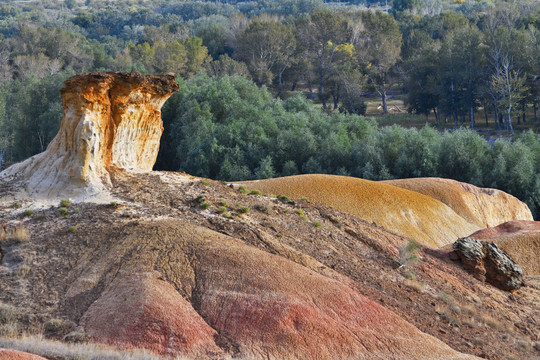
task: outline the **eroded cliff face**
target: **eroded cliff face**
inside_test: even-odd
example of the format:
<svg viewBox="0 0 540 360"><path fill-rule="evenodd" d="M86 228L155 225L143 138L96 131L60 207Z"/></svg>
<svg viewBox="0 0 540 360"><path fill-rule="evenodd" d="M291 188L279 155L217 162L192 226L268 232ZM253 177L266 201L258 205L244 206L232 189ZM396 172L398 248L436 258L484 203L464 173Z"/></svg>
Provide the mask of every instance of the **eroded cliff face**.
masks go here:
<svg viewBox="0 0 540 360"><path fill-rule="evenodd" d="M65 88L61 90L64 110L60 131L50 144L46 151L9 168L0 175L6 177L13 177L22 182L26 190L31 197L55 198L61 196L83 197L103 191L110 182L110 176L116 171L151 171L158 153L160 139L163 129L161 118L161 108L166 100L178 89L174 74L144 76L137 73L108 73L96 72L74 76L65 82Z"/></svg>

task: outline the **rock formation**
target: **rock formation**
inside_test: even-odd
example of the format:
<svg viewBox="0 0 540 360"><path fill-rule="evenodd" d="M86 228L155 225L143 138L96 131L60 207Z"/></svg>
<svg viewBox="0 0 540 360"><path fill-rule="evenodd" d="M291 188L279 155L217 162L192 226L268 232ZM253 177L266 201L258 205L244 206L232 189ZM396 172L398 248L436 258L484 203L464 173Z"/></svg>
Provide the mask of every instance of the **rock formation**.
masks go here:
<svg viewBox="0 0 540 360"><path fill-rule="evenodd" d="M523 285L523 273L521 267L517 264L505 253L496 244L477 240L472 238L461 238L453 244L454 252L454 257L458 257L464 268L474 274L479 280L486 281L504 290L515 290L519 288Z"/></svg>
<svg viewBox="0 0 540 360"><path fill-rule="evenodd" d="M404 179L384 181L386 183L423 194L429 196L442 202L451 208L459 215L469 222L482 228L496 226L508 221L519 220L533 220L531 212L527 205L511 195L497 189L485 188L480 188L473 185L449 179L437 178L413 178L409 179Z"/></svg>
<svg viewBox="0 0 540 360"><path fill-rule="evenodd" d="M36 198L53 198L61 196L83 197L103 190L110 181L110 174L118 170L139 171L151 171L155 162L163 129L160 109L164 103L178 88L174 75L161 75L145 76L135 73L103 73L97 72L75 76L65 81L65 88L61 90L64 112L60 131L44 152L11 167L1 173L1 177L12 177L21 182L30 196Z"/></svg>
<svg viewBox="0 0 540 360"><path fill-rule="evenodd" d="M508 254L522 267L524 274L529 275L540 275L540 263L539 259L540 253L540 222L534 221L509 221L498 226L477 231L469 236L478 240L482 240L496 243L502 250Z"/></svg>

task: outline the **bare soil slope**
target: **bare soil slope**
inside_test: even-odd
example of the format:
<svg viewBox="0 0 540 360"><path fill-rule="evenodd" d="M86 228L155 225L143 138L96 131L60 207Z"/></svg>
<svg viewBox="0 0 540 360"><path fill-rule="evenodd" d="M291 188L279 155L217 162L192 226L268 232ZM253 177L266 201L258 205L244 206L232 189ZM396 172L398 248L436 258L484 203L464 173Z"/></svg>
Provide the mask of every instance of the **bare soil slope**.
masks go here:
<svg viewBox="0 0 540 360"><path fill-rule="evenodd" d="M172 173L126 174L114 176L112 194L117 202L116 206L74 202L68 209L68 217L58 215L59 206L35 210L34 217L24 216L24 210L33 204L30 200L21 200L22 209L13 209L9 203L0 207L4 240L0 242L0 301L15 305L30 316L23 317L21 328L37 330L52 318L61 319L74 327L47 336L62 338L69 331L82 332L96 341L115 344L123 348L144 347L162 354L185 354L192 357L217 359L225 357L313 359L358 358L432 359L465 358L461 353L499 359L511 356L522 359L533 359L538 355L532 345L538 338L540 327L535 316L540 310L540 283L536 277L527 277L528 286L511 295L474 279L448 259L446 251L419 249L417 263L404 262L399 250L409 240L349 214L301 200L294 204L263 196L243 194L221 183ZM26 230L29 238L20 241L7 233L18 226Z"/></svg>
<svg viewBox="0 0 540 360"><path fill-rule="evenodd" d="M420 193L429 196L442 202L450 207L459 215L471 223L483 228L496 226L508 221L519 220L533 220L530 210L526 205L513 196L497 189L483 188L449 179L437 178L413 178L409 179L404 179L384 181L385 183Z"/></svg>
<svg viewBox="0 0 540 360"><path fill-rule="evenodd" d="M330 175L309 174L280 178L243 182L239 184L251 189L258 189L267 194L285 195L295 199L306 197L312 202L332 207L378 225L429 246L440 247L454 242L457 238L465 236L481 228L480 226L469 222L448 206L434 198L384 183L349 177Z"/></svg>

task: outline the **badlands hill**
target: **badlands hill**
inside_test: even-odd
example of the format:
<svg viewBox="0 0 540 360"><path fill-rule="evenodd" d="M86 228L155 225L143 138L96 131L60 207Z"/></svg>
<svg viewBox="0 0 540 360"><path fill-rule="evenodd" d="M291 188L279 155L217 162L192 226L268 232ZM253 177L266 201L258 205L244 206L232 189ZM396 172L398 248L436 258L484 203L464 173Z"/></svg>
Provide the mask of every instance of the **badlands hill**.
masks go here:
<svg viewBox="0 0 540 360"><path fill-rule="evenodd" d="M286 196L286 191L267 192L262 185L273 180L243 185L254 193L240 192L236 186L184 174L148 171L158 148L153 136L161 131L158 108L175 89L174 77L105 73L92 73L69 79L63 92L65 112L61 131L46 152L0 173L0 347L22 350L55 360L62 356L38 345L22 347L21 333L42 333L47 338L70 342L104 343L119 349L146 349L163 358L179 355L199 359L412 359L537 358L540 325L536 316L540 311L540 282L537 276L526 276L527 286L510 294L474 278L439 247L482 228L465 220L453 208L432 197L390 185L339 177L339 187L332 177L316 176L310 185L324 195L290 193L291 199L261 195L260 191ZM427 247L417 246L402 235L402 228L413 230ZM275 180L295 188L298 179L309 185L309 176ZM447 239L429 220L446 228L458 227ZM136 156L122 154L122 146L132 146ZM359 196L358 184L372 187ZM376 221L362 216L362 212L377 215ZM349 207L339 207L347 199ZM92 358L90 349L83 355Z"/></svg>

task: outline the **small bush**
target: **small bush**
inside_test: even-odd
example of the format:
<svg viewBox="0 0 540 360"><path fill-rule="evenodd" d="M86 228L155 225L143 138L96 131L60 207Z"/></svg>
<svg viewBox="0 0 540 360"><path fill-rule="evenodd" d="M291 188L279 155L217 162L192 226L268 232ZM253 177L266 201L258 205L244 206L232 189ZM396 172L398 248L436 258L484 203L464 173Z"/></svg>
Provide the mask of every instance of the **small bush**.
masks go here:
<svg viewBox="0 0 540 360"><path fill-rule="evenodd" d="M249 208L244 206L239 206L238 208L238 212L241 214L245 214L249 212Z"/></svg>
<svg viewBox="0 0 540 360"><path fill-rule="evenodd" d="M314 224L313 225L318 228L320 228L322 226L320 222L316 221L312 223Z"/></svg>
<svg viewBox="0 0 540 360"><path fill-rule="evenodd" d="M222 206L222 207L219 208L218 212L219 214L223 214L225 213L227 209L226 208Z"/></svg>
<svg viewBox="0 0 540 360"><path fill-rule="evenodd" d="M12 204L12 208L21 208L22 206L20 202L18 201L16 201Z"/></svg>
<svg viewBox="0 0 540 360"><path fill-rule="evenodd" d="M71 233L76 233L78 229L77 228L76 226L73 226L69 227L68 231Z"/></svg>
<svg viewBox="0 0 540 360"><path fill-rule="evenodd" d="M418 253L422 247L416 243L414 239L410 239L408 243L404 246L399 249L399 257L401 266L405 266L407 267L416 265L418 262Z"/></svg>
<svg viewBox="0 0 540 360"><path fill-rule="evenodd" d="M62 207L66 208L70 207L72 203L71 202L70 200L61 200L60 203L60 207Z"/></svg>
<svg viewBox="0 0 540 360"><path fill-rule="evenodd" d="M195 200L197 203L201 204L205 202L205 197L202 195L200 195L196 197Z"/></svg>
<svg viewBox="0 0 540 360"><path fill-rule="evenodd" d="M17 274L22 277L26 277L31 271L31 267L25 264L21 264L17 269Z"/></svg>
<svg viewBox="0 0 540 360"><path fill-rule="evenodd" d="M300 217L303 221L307 221L308 220L307 216L303 215L300 216Z"/></svg>
<svg viewBox="0 0 540 360"><path fill-rule="evenodd" d="M306 197L302 197L301 200L307 202L309 202L309 199Z"/></svg>
<svg viewBox="0 0 540 360"><path fill-rule="evenodd" d="M208 203L204 202L201 204L201 208L205 209L205 210L209 208L210 206Z"/></svg>
<svg viewBox="0 0 540 360"><path fill-rule="evenodd" d="M248 190L243 186L239 186L238 191L243 194L249 193L248 192Z"/></svg>
<svg viewBox="0 0 540 360"><path fill-rule="evenodd" d="M32 216L34 215L34 211L30 209L29 209L25 211L24 214L26 216Z"/></svg>
<svg viewBox="0 0 540 360"><path fill-rule="evenodd" d="M296 212L297 214L302 215L304 214L304 211L301 209L297 209Z"/></svg>
<svg viewBox="0 0 540 360"><path fill-rule="evenodd" d="M45 218L45 214L40 214L36 216L35 219L40 220L44 220Z"/></svg>
<svg viewBox="0 0 540 360"><path fill-rule="evenodd" d="M66 207L62 207L57 210L57 211L60 216L66 216L68 213L68 209Z"/></svg>
<svg viewBox="0 0 540 360"><path fill-rule="evenodd" d="M278 198L280 200L285 203L292 204L292 205L296 205L296 203L293 199L292 201L288 196L283 195L279 195Z"/></svg>
<svg viewBox="0 0 540 360"><path fill-rule="evenodd" d="M80 210L77 208L75 208L73 212L76 214L79 214Z"/></svg>
<svg viewBox="0 0 540 360"><path fill-rule="evenodd" d="M254 206L254 208L262 213L269 215L270 215L274 212L273 207L271 204L265 203L259 203Z"/></svg>
<svg viewBox="0 0 540 360"><path fill-rule="evenodd" d="M110 207L116 208L118 204L117 203L116 201L111 201L109 204Z"/></svg>
<svg viewBox="0 0 540 360"><path fill-rule="evenodd" d="M257 189L252 189L254 190L251 190L250 194L253 195L262 195L262 192L261 191Z"/></svg>
<svg viewBox="0 0 540 360"><path fill-rule="evenodd" d="M335 222L333 223L338 229L342 229L343 228L343 224L340 222Z"/></svg>
<svg viewBox="0 0 540 360"><path fill-rule="evenodd" d="M21 316L22 315L19 309L12 305L0 302L0 325L3 325L16 323Z"/></svg>
<svg viewBox="0 0 540 360"><path fill-rule="evenodd" d="M209 183L206 181L202 181L202 184L205 186L209 186Z"/></svg>
<svg viewBox="0 0 540 360"><path fill-rule="evenodd" d="M50 319L44 324L44 328L45 332L52 335L53 334L65 333L72 329L74 324L70 322L62 319Z"/></svg>
<svg viewBox="0 0 540 360"><path fill-rule="evenodd" d="M218 204L220 204L220 206L225 207L229 207L229 205L226 201L222 201Z"/></svg>

